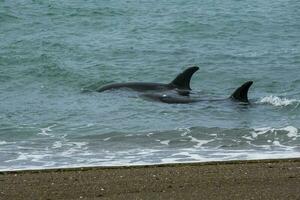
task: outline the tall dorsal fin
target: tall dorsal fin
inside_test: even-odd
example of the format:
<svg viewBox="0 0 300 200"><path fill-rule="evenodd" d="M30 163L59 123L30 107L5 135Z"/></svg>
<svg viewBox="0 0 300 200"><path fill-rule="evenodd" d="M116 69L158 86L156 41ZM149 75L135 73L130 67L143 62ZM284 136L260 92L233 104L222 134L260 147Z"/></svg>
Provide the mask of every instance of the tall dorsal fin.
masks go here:
<svg viewBox="0 0 300 200"><path fill-rule="evenodd" d="M183 89L191 90L190 86L190 82L192 75L200 68L196 66L192 66L185 70L176 77L170 84L176 87L176 88Z"/></svg>
<svg viewBox="0 0 300 200"><path fill-rule="evenodd" d="M248 81L245 83L237 89L235 91L230 97L232 99L238 101L247 103L249 102L248 97L248 91L251 86L253 83L253 81Z"/></svg>

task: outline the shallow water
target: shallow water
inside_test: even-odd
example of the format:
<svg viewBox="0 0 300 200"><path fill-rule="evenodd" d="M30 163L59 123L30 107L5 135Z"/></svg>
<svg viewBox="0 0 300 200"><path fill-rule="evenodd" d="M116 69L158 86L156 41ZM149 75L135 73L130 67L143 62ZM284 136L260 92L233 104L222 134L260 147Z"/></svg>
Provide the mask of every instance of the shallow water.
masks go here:
<svg viewBox="0 0 300 200"><path fill-rule="evenodd" d="M1 0L0 6L0 170L102 165L119 165L245 159L300 157L300 91L300 3L296 1L216 1L212 2L191 0L185 1L78 1L63 2L54 0L49 2L37 0L32 1L26 0L15 2ZM92 90L110 82L143 81L168 83L185 68L195 64L201 68L192 78L192 85L195 95L205 98L227 98L239 85L248 80L255 81L249 93L251 105L247 106L233 103L229 101L217 102L206 101L187 105L172 105L148 101L140 98L136 92L120 91L100 93L83 91Z"/></svg>

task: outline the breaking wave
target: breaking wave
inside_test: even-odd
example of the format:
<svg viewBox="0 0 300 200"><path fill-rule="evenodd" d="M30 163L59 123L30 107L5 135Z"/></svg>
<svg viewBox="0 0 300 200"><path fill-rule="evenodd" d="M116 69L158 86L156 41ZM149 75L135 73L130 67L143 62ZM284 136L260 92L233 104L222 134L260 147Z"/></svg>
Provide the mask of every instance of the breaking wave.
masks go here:
<svg viewBox="0 0 300 200"><path fill-rule="evenodd" d="M253 138L257 138L260 134L261 135L269 133L273 133L278 134L282 133L286 134L287 137L296 139L294 138L300 137L300 134L297 128L293 126L285 126L287 127L279 128L274 128L268 127L258 128L254 129L251 133Z"/></svg>

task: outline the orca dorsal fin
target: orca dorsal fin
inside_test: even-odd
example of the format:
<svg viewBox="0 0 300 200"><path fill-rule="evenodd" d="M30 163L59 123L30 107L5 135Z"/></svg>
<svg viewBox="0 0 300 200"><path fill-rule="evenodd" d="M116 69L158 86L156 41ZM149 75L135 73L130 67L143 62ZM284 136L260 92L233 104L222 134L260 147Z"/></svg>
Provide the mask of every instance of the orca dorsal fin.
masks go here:
<svg viewBox="0 0 300 200"><path fill-rule="evenodd" d="M170 84L171 85L175 86L177 88L182 89L191 90L190 86L190 82L191 78L195 72L200 68L196 66L193 66L188 68L178 75L177 76Z"/></svg>
<svg viewBox="0 0 300 200"><path fill-rule="evenodd" d="M236 89L234 93L230 96L230 98L236 101L244 102L247 103L249 102L248 97L248 91L251 86L253 83L253 81L248 81L243 84L243 85Z"/></svg>

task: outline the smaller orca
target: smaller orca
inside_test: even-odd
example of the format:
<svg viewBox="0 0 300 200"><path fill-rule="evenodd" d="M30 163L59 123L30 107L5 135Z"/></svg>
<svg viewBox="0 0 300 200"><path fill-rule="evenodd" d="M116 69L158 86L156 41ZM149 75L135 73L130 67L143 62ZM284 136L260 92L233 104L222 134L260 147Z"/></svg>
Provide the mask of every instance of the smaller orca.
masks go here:
<svg viewBox="0 0 300 200"><path fill-rule="evenodd" d="M198 102L205 101L221 101L229 99L233 101L249 104L248 95L249 88L250 88L253 83L253 81L248 81L243 84L243 85L236 89L230 97L225 99L204 99L187 96L180 96L174 93L169 93L165 94L159 93L146 93L141 95L141 97L149 100L163 102L163 103L174 104L182 104Z"/></svg>
<svg viewBox="0 0 300 200"><path fill-rule="evenodd" d="M158 83L138 82L120 83L116 83L105 85L97 89L96 91L101 92L114 89L120 89L124 88L129 89L140 92L155 91L159 91L174 90L178 92L178 94L183 95L188 95L190 90L191 90L190 86L190 82L192 75L200 68L196 66L193 66L188 68L178 75L177 76L173 81L168 84Z"/></svg>

